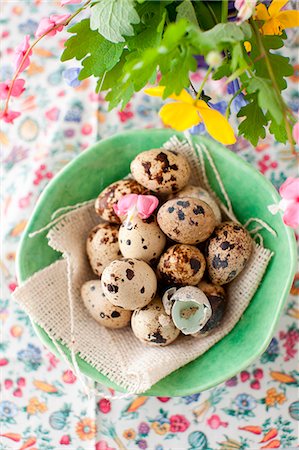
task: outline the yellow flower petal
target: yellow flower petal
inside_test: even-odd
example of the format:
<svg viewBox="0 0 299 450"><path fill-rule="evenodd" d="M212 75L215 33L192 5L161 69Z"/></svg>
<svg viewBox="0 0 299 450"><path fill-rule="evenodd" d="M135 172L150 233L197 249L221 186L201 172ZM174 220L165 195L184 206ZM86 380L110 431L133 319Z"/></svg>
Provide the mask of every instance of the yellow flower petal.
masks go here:
<svg viewBox="0 0 299 450"><path fill-rule="evenodd" d="M257 20L265 20L263 21L269 20L270 16L266 7L264 4L258 4L255 9L254 19Z"/></svg>
<svg viewBox="0 0 299 450"><path fill-rule="evenodd" d="M236 140L233 129L225 117L219 112L211 108L210 108L204 101L200 100L196 102L196 106L200 115L209 134L216 140L226 145L232 144L236 142Z"/></svg>
<svg viewBox="0 0 299 450"><path fill-rule="evenodd" d="M276 18L271 18L271 19L265 22L261 28L260 31L263 35L281 35L283 27L280 21Z"/></svg>
<svg viewBox="0 0 299 450"><path fill-rule="evenodd" d="M276 16L277 20L279 20L283 27L284 28L286 28L299 27L299 11L282 11Z"/></svg>
<svg viewBox="0 0 299 450"><path fill-rule="evenodd" d="M249 41L245 41L244 43L244 47L246 51L246 52L250 52L252 48L252 46L250 42Z"/></svg>
<svg viewBox="0 0 299 450"><path fill-rule="evenodd" d="M272 16L273 16L277 15L282 8L287 4L289 0L272 0L272 1L268 9L269 14Z"/></svg>
<svg viewBox="0 0 299 450"><path fill-rule="evenodd" d="M165 124L170 126L178 131L183 131L193 126L198 124L201 120L194 105L178 102L180 103L169 103L164 105L160 110L159 114L164 123Z"/></svg>
<svg viewBox="0 0 299 450"><path fill-rule="evenodd" d="M167 98L170 98L174 100L184 102L189 104L193 104L193 99L191 95L184 89L183 89L179 95L173 94L172 94ZM143 91L148 95L162 97L164 92L165 88L164 86L156 86L158 87L148 88Z"/></svg>

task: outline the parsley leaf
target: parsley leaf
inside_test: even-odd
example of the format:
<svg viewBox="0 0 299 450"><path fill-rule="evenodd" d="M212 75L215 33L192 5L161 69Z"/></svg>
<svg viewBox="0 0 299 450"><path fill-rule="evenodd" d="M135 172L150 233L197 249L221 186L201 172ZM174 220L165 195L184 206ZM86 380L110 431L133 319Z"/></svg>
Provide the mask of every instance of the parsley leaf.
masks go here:
<svg viewBox="0 0 299 450"><path fill-rule="evenodd" d="M254 76L255 77L250 78L247 86L247 90L248 94L257 92L257 96L259 107L268 111L273 118L277 124L281 124L283 120L283 116L280 105L275 92L272 86L271 81L265 78L258 77Z"/></svg>
<svg viewBox="0 0 299 450"><path fill-rule="evenodd" d="M246 105L242 107L236 117L241 117L245 116L245 118L240 124L238 129L240 137L242 134L245 139L249 140L252 144L252 145L256 146L258 142L259 138L265 138L266 134L265 126L266 126L268 122L263 112L259 106L257 101L256 94L252 96L246 96L246 100L250 100L248 99L251 98L251 102Z"/></svg>
<svg viewBox="0 0 299 450"><path fill-rule="evenodd" d="M123 43L115 44L107 40L97 32L90 29L90 23L89 19L84 19L69 29L69 32L76 34L66 41L65 46L66 47L60 59L64 61L74 58L78 60L83 60L82 63L83 68L79 75L79 79L85 79L92 75L97 76L102 76L106 71L111 69L119 60L123 50L124 45Z"/></svg>
<svg viewBox="0 0 299 450"><path fill-rule="evenodd" d="M281 142L285 144L286 143L288 139L286 130L285 125L284 123L283 123L279 125L271 116L267 115L267 118L269 122L271 119L271 123L269 129L269 130L274 136L276 140L276 141Z"/></svg>
<svg viewBox="0 0 299 450"><path fill-rule="evenodd" d="M109 41L116 43L125 41L124 36L134 36L134 30L131 24L139 24L140 19L134 7L134 0L102 0L92 6L90 24L92 30L96 30Z"/></svg>
<svg viewBox="0 0 299 450"><path fill-rule="evenodd" d="M176 20L178 21L183 18L194 24L196 26L198 26L198 23L194 8L192 4L191 0L184 0L176 7L177 15Z"/></svg>

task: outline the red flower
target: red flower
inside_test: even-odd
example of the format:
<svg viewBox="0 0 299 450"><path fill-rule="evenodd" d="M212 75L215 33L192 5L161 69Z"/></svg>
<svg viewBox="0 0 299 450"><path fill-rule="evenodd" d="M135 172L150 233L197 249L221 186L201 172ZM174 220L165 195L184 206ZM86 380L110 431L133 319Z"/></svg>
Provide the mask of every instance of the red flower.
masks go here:
<svg viewBox="0 0 299 450"><path fill-rule="evenodd" d="M65 435L61 437L60 442L61 445L69 445L71 442L70 436L69 435Z"/></svg>
<svg viewBox="0 0 299 450"><path fill-rule="evenodd" d="M103 413L106 414L110 412L111 408L111 404L110 400L104 398L100 400L99 399L98 406L99 410Z"/></svg>
<svg viewBox="0 0 299 450"><path fill-rule="evenodd" d="M170 397L157 397L158 400L164 403L164 402L168 402L170 399Z"/></svg>
<svg viewBox="0 0 299 450"><path fill-rule="evenodd" d="M177 414L179 415L174 415L170 417L170 431L173 432L182 432L186 431L189 427L190 426L190 422L182 415L181 415Z"/></svg>

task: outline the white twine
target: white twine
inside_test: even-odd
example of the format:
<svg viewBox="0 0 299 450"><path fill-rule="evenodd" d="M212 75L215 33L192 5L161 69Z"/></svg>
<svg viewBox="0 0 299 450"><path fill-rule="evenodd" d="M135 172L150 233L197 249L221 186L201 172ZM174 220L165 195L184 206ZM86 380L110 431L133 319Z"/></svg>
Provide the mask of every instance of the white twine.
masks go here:
<svg viewBox="0 0 299 450"><path fill-rule="evenodd" d="M243 226L247 229L250 224L254 222L260 223L259 224L263 227L256 227L256 228L252 230L247 230L251 233L255 233L253 232L258 231L263 228L264 228L269 232L275 237L277 237L277 234L275 230L271 227L264 221L262 219L256 218L249 218Z"/></svg>
<svg viewBox="0 0 299 450"><path fill-rule="evenodd" d="M76 205L65 206L58 209L52 213L51 218L52 219L56 218L60 213L61 212L68 211L72 211L77 209L80 207L84 206L89 205L95 202L96 199L93 199L89 200L75 204Z"/></svg>

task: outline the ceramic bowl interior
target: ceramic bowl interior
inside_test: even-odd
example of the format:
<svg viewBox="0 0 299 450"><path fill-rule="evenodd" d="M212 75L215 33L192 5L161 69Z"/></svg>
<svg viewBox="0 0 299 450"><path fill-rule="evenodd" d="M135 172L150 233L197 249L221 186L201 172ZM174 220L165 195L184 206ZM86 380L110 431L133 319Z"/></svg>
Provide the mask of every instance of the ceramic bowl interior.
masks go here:
<svg viewBox="0 0 299 450"><path fill-rule="evenodd" d="M218 169L238 219L243 223L249 218L258 217L267 222L277 233L277 237L263 231L264 245L275 253L259 288L242 318L231 332L202 356L171 374L153 386L146 395L173 396L187 395L208 389L226 380L245 368L265 350L271 339L285 300L290 288L295 270L295 242L292 230L284 226L280 215L272 216L266 206L277 202L279 198L275 189L262 175L239 157L216 142L203 137L193 137L194 143L204 143L209 150ZM130 162L139 152L153 148L159 148L175 133L171 130L151 130L129 131L99 142L81 154L63 169L48 185L42 194L24 233L17 258L19 281L23 282L37 271L47 266L59 258L60 254L51 249L47 243L46 232L31 238L27 235L50 222L52 213L62 206L73 205L96 197L101 190L114 181L123 178L129 171ZM78 358L80 368L88 376L117 390L122 391L120 387L116 385L82 359ZM35 324L35 329L43 342L55 353L58 353L51 339L43 329ZM207 164L207 174L213 189L221 196L211 168ZM60 346L69 359L69 351L65 346ZM182 134L176 133L179 138L185 138Z"/></svg>

